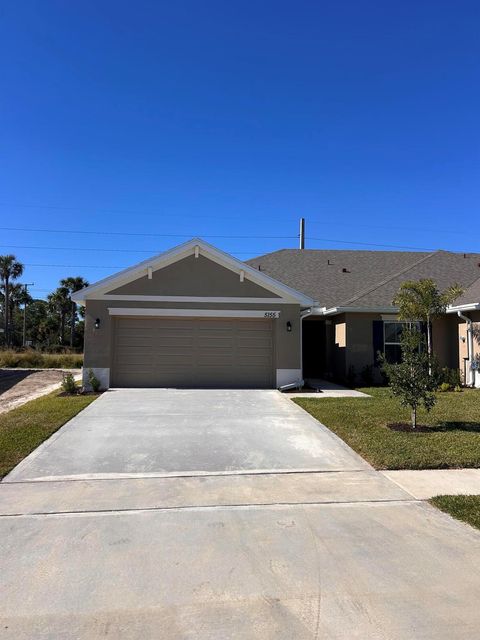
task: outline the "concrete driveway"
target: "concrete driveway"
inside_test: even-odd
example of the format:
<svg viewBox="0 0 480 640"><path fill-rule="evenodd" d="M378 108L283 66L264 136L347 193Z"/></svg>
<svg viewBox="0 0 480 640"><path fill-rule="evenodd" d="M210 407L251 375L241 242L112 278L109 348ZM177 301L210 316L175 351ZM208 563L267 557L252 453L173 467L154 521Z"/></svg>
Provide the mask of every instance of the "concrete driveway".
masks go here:
<svg viewBox="0 0 480 640"><path fill-rule="evenodd" d="M331 471L368 469L368 465L331 432L276 391L242 390L211 390L124 389L109 391L75 418L34 454L28 458L10 474L9 480L43 479L76 477L95 478L112 475L180 475L223 473L246 471Z"/></svg>
<svg viewBox="0 0 480 640"><path fill-rule="evenodd" d="M475 638L480 624L480 534L414 498L363 461L333 434L276 391L114 390L103 395L16 468L0 486L0 574L2 578L0 613L1 638L95 639L102 638L155 640L372 639L385 640Z"/></svg>

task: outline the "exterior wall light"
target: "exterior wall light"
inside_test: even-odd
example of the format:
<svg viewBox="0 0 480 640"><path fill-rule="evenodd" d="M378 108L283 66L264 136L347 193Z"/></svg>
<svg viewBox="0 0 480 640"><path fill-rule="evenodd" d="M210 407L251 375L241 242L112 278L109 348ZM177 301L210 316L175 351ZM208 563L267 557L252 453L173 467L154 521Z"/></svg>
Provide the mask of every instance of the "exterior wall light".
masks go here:
<svg viewBox="0 0 480 640"><path fill-rule="evenodd" d="M286 327L287 332L291 332L292 330L292 324L289 320L288 322L287 320Z"/></svg>
<svg viewBox="0 0 480 640"><path fill-rule="evenodd" d="M100 325L100 318L96 318L94 325L95 329L99 329Z"/></svg>

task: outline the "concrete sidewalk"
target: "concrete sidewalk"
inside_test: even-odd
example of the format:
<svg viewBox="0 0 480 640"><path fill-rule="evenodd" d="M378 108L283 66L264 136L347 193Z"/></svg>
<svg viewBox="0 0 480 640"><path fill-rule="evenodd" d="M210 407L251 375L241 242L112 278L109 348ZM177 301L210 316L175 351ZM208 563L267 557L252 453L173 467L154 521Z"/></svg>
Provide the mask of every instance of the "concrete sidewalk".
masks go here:
<svg viewBox="0 0 480 640"><path fill-rule="evenodd" d="M441 469L439 470L394 470L382 471L383 475L395 483L400 487L412 495L416 499L424 500L439 495L480 495L480 469Z"/></svg>
<svg viewBox="0 0 480 640"><path fill-rule="evenodd" d="M286 392L284 396L291 398L313 398L317 399L332 398L370 398L371 396L362 392L328 381L321 379L310 379L308 382L308 386L316 390L311 392L301 391L294 391Z"/></svg>

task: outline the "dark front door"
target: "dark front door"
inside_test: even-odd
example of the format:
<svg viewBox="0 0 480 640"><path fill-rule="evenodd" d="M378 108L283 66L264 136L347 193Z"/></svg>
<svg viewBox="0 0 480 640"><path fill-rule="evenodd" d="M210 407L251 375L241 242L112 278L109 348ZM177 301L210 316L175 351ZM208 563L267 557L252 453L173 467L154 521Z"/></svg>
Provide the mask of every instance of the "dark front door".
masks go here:
<svg viewBox="0 0 480 640"><path fill-rule="evenodd" d="M325 371L325 349L326 345L325 324L324 320L305 319L303 323L303 378L317 378L322 377Z"/></svg>

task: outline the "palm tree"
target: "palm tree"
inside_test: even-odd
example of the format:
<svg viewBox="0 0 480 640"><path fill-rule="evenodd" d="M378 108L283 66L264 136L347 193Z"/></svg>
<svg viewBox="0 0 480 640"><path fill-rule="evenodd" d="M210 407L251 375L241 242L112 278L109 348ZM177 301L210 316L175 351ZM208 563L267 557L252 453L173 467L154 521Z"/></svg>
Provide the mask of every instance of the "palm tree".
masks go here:
<svg viewBox="0 0 480 640"><path fill-rule="evenodd" d="M73 347L75 334L75 326L77 314L77 304L71 298L72 294L90 285L83 277L68 277L60 281L61 286L66 288L69 293L70 299L71 314L70 321L70 346Z"/></svg>
<svg viewBox="0 0 480 640"><path fill-rule="evenodd" d="M25 286L20 283L14 283L9 285L9 312L10 324L13 325L10 337L12 343L14 341L15 333L14 329L15 311L19 309L22 305L25 307L33 301ZM4 289L4 285L0 285L0 289ZM25 322L25 314L24 316L24 324Z"/></svg>
<svg viewBox="0 0 480 640"><path fill-rule="evenodd" d="M71 307L71 302L68 289L65 287L61 286L47 296L47 301L49 308L53 313L58 314L60 321L60 336L59 336L61 344L64 344L65 338L65 323L66 317Z"/></svg>
<svg viewBox="0 0 480 640"><path fill-rule="evenodd" d="M14 255L6 255L0 256L0 280L2 284L4 292L4 320L5 342L6 346L10 346L10 293L11 281L15 280L23 274L24 269L24 265L18 261Z"/></svg>
<svg viewBox="0 0 480 640"><path fill-rule="evenodd" d="M393 304L399 308L399 312L398 316L400 320L404 320L409 322L422 321L426 323L427 339L427 348L429 364L429 371L431 374L432 366L432 352L431 323L432 319L444 314L448 305L452 304L453 302L463 291L460 286L455 284L447 288L444 292L440 292L435 282L430 279L425 279L416 281L407 281L403 283L393 301Z"/></svg>

